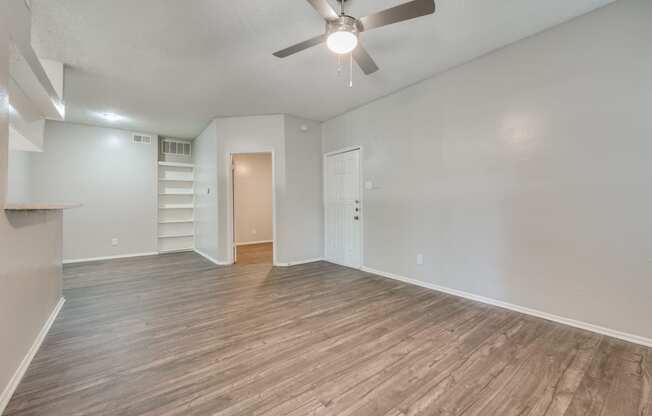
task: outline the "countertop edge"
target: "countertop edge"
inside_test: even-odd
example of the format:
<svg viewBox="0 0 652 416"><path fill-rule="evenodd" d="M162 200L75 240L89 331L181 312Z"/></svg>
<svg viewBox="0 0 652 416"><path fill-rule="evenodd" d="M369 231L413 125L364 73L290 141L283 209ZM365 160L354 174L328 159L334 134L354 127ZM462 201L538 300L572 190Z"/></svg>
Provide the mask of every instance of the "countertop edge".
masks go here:
<svg viewBox="0 0 652 416"><path fill-rule="evenodd" d="M36 211L59 210L64 210L76 208L83 206L81 203L7 203L4 207L4 211Z"/></svg>

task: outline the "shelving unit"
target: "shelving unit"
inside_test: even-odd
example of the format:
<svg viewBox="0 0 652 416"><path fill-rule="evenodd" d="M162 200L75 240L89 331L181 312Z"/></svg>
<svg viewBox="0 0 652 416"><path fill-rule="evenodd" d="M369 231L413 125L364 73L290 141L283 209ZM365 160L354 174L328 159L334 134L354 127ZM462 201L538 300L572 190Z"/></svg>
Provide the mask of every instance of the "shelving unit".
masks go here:
<svg viewBox="0 0 652 416"><path fill-rule="evenodd" d="M187 251L194 250L194 164L164 161L158 161L159 192L158 237L158 249L160 253Z"/></svg>

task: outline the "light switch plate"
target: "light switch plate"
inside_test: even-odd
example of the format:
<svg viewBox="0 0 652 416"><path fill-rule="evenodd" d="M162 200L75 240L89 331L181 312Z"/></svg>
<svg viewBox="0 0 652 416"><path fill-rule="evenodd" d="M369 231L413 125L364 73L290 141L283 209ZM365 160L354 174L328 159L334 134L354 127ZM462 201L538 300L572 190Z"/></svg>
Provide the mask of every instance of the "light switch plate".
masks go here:
<svg viewBox="0 0 652 416"><path fill-rule="evenodd" d="M365 189L370 190L374 189L373 188L373 182L371 181L365 181Z"/></svg>
<svg viewBox="0 0 652 416"><path fill-rule="evenodd" d="M417 261L416 259L417 265L423 265L424 263L424 259L423 254L418 254L417 257Z"/></svg>

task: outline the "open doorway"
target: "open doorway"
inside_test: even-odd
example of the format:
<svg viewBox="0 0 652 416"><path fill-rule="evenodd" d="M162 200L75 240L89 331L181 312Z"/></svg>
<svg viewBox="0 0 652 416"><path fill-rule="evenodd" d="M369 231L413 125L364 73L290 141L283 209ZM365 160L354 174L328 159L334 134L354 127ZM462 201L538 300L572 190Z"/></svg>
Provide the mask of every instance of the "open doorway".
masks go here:
<svg viewBox="0 0 652 416"><path fill-rule="evenodd" d="M232 155L233 225L233 235L234 259L236 264L272 264L274 256L273 195L273 161L271 153L241 153Z"/></svg>

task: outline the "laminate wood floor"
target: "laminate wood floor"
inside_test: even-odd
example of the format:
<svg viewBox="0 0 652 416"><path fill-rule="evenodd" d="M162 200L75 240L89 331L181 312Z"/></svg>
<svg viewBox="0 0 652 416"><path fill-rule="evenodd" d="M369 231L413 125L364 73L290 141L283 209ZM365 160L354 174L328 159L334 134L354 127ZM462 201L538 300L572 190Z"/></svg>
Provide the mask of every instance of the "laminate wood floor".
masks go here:
<svg viewBox="0 0 652 416"><path fill-rule="evenodd" d="M98 262L65 266L65 305L5 412L9 416L44 415L289 415L443 415L488 416L493 415L652 416L652 349L643 347L323 262L285 268L257 265L217 267L192 252L151 257Z"/></svg>
<svg viewBox="0 0 652 416"><path fill-rule="evenodd" d="M237 252L237 265L260 264L267 264L271 265L273 262L273 243L261 243L259 244L255 244L239 246L236 248Z"/></svg>

